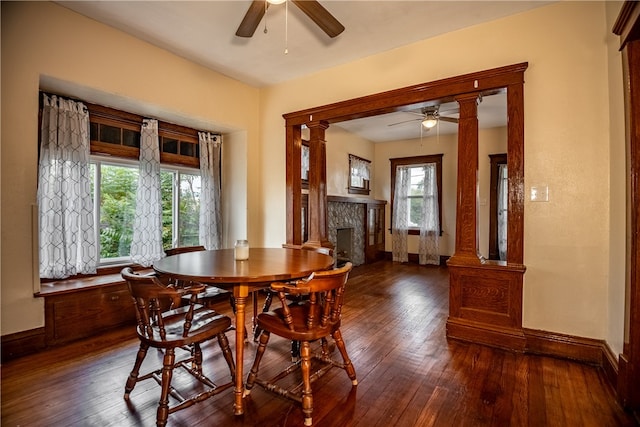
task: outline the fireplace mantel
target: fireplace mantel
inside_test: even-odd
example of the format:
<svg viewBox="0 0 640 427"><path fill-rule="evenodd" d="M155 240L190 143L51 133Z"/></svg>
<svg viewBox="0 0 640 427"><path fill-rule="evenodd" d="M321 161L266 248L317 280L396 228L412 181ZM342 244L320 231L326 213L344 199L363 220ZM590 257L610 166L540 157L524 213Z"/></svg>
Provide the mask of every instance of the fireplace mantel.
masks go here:
<svg viewBox="0 0 640 427"><path fill-rule="evenodd" d="M372 204L386 204L386 200L379 200L370 198L356 197L343 196L333 195L327 195L327 203L336 202L349 203Z"/></svg>

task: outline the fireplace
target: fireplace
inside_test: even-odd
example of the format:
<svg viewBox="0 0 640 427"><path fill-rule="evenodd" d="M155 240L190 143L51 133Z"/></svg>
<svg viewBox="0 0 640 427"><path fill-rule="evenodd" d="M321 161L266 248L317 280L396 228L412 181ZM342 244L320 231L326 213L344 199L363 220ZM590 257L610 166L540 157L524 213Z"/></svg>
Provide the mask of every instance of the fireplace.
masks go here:
<svg viewBox="0 0 640 427"><path fill-rule="evenodd" d="M347 261L352 262L354 266L364 264L365 260L364 243L365 245L365 226L364 221L366 204L347 201L332 201L330 200L328 204L328 225L329 239L334 247L334 255L336 258L336 264L339 265Z"/></svg>
<svg viewBox="0 0 640 427"><path fill-rule="evenodd" d="M336 254L336 259L339 265L346 262L351 262L353 259L353 228L340 228L336 230L336 246L335 250Z"/></svg>

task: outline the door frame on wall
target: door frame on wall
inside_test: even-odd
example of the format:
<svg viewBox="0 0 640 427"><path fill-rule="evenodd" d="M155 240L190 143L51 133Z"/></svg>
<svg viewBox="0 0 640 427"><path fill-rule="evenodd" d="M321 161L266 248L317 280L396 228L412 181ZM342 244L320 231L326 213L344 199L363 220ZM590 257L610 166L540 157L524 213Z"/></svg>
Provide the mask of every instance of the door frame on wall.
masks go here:
<svg viewBox="0 0 640 427"><path fill-rule="evenodd" d="M612 32L620 37L620 49L622 56L625 87L625 115L627 166L627 191L629 203L627 207L627 236L629 236L626 256L627 274L625 310L625 336L622 353L619 358L617 389L618 397L623 406L633 412L636 418L640 421L640 347L640 118L640 4L635 1L627 1L623 4Z"/></svg>

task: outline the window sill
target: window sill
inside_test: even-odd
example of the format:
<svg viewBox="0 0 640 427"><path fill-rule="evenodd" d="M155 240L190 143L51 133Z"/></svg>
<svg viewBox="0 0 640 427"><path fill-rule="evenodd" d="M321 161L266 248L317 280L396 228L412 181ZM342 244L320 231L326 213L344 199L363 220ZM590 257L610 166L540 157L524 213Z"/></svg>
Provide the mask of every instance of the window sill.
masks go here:
<svg viewBox="0 0 640 427"><path fill-rule="evenodd" d="M100 270L98 274L89 276L85 276L79 275L64 279L55 280L49 279L42 279L39 292L34 293L34 297L47 297L78 292L125 283L120 273L121 269L126 265L121 266L104 268ZM142 274L154 271L151 269L146 269L142 270L138 269Z"/></svg>
<svg viewBox="0 0 640 427"><path fill-rule="evenodd" d="M351 194L369 195L370 193L370 189L366 188L354 187L348 187L348 193Z"/></svg>

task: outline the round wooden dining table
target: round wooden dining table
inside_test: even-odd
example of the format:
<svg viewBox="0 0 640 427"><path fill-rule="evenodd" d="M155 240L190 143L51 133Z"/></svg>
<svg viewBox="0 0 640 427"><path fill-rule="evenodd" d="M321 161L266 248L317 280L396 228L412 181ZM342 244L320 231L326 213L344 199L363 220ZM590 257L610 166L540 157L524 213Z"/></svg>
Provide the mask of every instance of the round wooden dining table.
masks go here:
<svg viewBox="0 0 640 427"><path fill-rule="evenodd" d="M246 303L250 292L267 286L273 282L288 281L306 277L315 271L326 270L334 265L334 257L313 251L285 248L249 248L249 259L241 261L234 260L234 249L211 250L183 253L166 257L153 263L153 268L158 274L177 279L199 282L233 290L236 308L235 316L236 330L236 378L234 392L234 414L239 415L243 414L243 382L244 336L246 313Z"/></svg>

